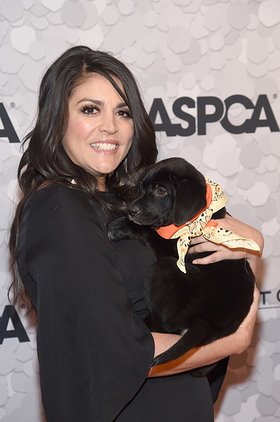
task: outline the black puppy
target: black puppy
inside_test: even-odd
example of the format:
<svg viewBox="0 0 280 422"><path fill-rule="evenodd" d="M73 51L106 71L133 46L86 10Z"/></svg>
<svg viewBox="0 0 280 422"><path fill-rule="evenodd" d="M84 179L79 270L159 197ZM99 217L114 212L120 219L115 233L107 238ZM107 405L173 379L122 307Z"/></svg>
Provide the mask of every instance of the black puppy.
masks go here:
<svg viewBox="0 0 280 422"><path fill-rule="evenodd" d="M227 241L228 237L239 245L258 250L258 246L253 241L243 239L239 242L238 237L226 230L212 226L213 219L223 217L226 213L223 201L223 193L218 185L208 182L196 168L182 158L169 158L147 168L139 181L137 196L128 207L128 217L122 217L112 222L109 227L109 239L114 240L125 238L138 238L147 243L154 251L158 259L151 267L145 283L145 293L149 316L146 322L152 331L183 334L180 340L171 348L154 359L154 364L164 363L180 356L192 348L210 343L216 339L229 335L237 329L249 311L253 298L254 276L246 259L234 260L227 260L207 265L195 265L191 262L202 255L186 253L191 238L203 233L206 238L216 241L215 235ZM165 233L170 231L175 239L167 240L161 236L171 237Z"/></svg>

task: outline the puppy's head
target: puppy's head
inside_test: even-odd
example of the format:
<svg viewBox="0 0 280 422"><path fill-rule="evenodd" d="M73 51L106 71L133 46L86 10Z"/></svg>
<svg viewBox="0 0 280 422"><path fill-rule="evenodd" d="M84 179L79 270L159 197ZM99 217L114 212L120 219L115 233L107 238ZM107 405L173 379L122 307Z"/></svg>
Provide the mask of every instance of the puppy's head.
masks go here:
<svg viewBox="0 0 280 422"><path fill-rule="evenodd" d="M159 162L154 165L149 167L139 181L139 194L136 200L133 201L129 207L129 216L134 222L138 224L151 226L155 228L172 224L178 226L189 220L205 207L206 203L206 184L204 176L192 165L182 158L170 158Z"/></svg>

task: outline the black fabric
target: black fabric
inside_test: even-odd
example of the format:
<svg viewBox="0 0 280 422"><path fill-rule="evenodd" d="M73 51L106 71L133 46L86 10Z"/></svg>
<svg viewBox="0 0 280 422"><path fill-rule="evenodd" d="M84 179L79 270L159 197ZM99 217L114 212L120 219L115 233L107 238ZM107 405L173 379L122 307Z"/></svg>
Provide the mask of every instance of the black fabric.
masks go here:
<svg viewBox="0 0 280 422"><path fill-rule="evenodd" d="M206 377L193 377L187 373L165 377L149 378L145 383L131 403L124 409L116 420L116 422L213 422L214 418L212 412L212 399L209 393L209 385Z"/></svg>
<svg viewBox="0 0 280 422"><path fill-rule="evenodd" d="M213 403L215 403L217 399L226 375L228 365L229 361L229 357L223 359L218 362L207 376L210 386L212 397Z"/></svg>
<svg viewBox="0 0 280 422"><path fill-rule="evenodd" d="M80 191L58 185L45 188L33 195L26 204L18 238L17 261L19 272L37 310L38 319L37 332L37 341L42 397L48 422L109 422L114 421L147 422L162 421L209 422L213 421L211 393L206 378L195 378L187 374L155 379L146 379L153 356L154 348L152 337L142 320L146 313L143 295L143 276L154 257L139 241L123 241L112 244L107 240L105 221L99 205Z"/></svg>

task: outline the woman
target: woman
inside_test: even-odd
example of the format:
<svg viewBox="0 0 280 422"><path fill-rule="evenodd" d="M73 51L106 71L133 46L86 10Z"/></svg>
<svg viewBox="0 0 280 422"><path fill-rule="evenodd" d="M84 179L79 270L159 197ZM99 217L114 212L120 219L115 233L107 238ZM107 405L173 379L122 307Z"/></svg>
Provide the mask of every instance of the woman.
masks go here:
<svg viewBox="0 0 280 422"><path fill-rule="evenodd" d="M37 318L37 344L43 405L48 422L173 421L209 422L213 420L212 401L207 378L196 378L187 373L189 369L217 361L231 354L243 351L249 344L256 315L257 295L250 313L236 334L204 347L167 365L149 370L153 357L177 341L179 336L157 333L150 333L142 321L146 311L143 296L143 280L145 271L155 259L149 250L135 240L109 243L106 232L106 224L118 210L115 193L129 185L133 172L156 161L157 153L154 130L143 105L135 80L126 66L110 55L81 46L69 49L51 65L43 77L40 89L38 116L34 129L25 139L29 144L21 160L18 173L22 195L12 227L10 245L16 276L12 286L14 301L29 301L30 308L35 309ZM243 230L261 244L262 238L256 230L229 218L224 224L235 226L234 231ZM231 253L223 248L215 248L216 252L208 260L229 258ZM198 250L214 248L209 243L192 246ZM249 256L253 266L257 263L257 257Z"/></svg>

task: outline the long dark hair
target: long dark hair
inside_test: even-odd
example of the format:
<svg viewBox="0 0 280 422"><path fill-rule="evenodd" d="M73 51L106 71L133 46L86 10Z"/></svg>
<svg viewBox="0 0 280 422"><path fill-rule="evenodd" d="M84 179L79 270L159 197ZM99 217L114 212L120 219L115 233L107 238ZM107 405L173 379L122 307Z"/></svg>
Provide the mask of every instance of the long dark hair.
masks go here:
<svg viewBox="0 0 280 422"><path fill-rule="evenodd" d="M69 99L75 87L93 73L98 73L108 79L126 103L130 111L134 125L134 133L132 145L125 161L121 163L115 172L107 178L107 185L109 189L116 189L120 184L124 187L129 184L130 177L140 169L156 161L157 153L154 129L143 104L137 84L134 77L128 68L120 61L108 53L101 51L96 51L84 46L77 46L67 50L49 67L42 79L39 92L38 110L37 119L34 128L23 140L23 146L28 145L23 154L18 169L18 180L21 191L21 199L17 207L14 219L12 223L9 245L10 249L13 280L10 289L13 295L13 303L19 301L28 302L22 282L16 275L15 266L16 240L23 208L26 201L31 194L47 185L58 183L69 185L74 178L78 186L90 195L96 195L97 187L97 182L96 178L72 162L64 150L62 142L68 123L68 105ZM119 79L123 87L124 93L119 87L114 78Z"/></svg>

